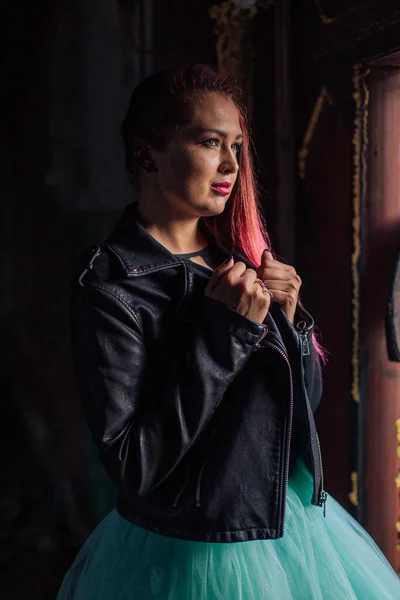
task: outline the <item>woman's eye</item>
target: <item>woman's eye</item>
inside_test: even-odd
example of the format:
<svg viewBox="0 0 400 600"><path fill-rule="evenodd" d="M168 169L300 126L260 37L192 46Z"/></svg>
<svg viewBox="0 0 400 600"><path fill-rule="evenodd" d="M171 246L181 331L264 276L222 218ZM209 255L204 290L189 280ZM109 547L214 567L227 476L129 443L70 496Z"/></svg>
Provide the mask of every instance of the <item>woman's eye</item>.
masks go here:
<svg viewBox="0 0 400 600"><path fill-rule="evenodd" d="M214 148L218 148L220 142L218 138L210 138L208 139L203 141L202 144L203 145L207 147ZM235 143L230 147L232 148L234 152L239 152L242 144L240 143Z"/></svg>
<svg viewBox="0 0 400 600"><path fill-rule="evenodd" d="M204 140L202 143L203 145L214 148L218 147L219 140L216 138L209 138L211 139Z"/></svg>

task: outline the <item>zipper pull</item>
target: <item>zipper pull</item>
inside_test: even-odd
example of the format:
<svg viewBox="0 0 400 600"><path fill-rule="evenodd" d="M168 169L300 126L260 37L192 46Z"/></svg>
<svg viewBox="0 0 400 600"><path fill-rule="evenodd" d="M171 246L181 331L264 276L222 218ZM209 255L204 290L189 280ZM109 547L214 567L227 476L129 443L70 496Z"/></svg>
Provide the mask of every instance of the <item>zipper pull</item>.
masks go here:
<svg viewBox="0 0 400 600"><path fill-rule="evenodd" d="M310 354L310 350L307 334L301 334L300 336L303 352L303 356L309 356Z"/></svg>
<svg viewBox="0 0 400 600"><path fill-rule="evenodd" d="M87 273L91 270L92 270L94 262L95 262L96 258L102 254L102 251L100 246L96 244L91 249L90 247L89 254L90 260L87 266L82 272L79 277L78 282L81 287L84 287L83 279Z"/></svg>
<svg viewBox="0 0 400 600"><path fill-rule="evenodd" d="M305 321L302 321L297 324L296 328L298 329L302 350L303 357L304 356L309 356L310 354L310 349L308 340L307 325Z"/></svg>
<svg viewBox="0 0 400 600"><path fill-rule="evenodd" d="M256 344L254 348L255 349L259 348L263 339L264 339L268 332L268 328L266 325L264 328L264 331L261 338L260 339Z"/></svg>
<svg viewBox="0 0 400 600"><path fill-rule="evenodd" d="M323 508L323 516L326 517L326 510L327 494L325 490L322 490L320 496L319 502L319 506Z"/></svg>

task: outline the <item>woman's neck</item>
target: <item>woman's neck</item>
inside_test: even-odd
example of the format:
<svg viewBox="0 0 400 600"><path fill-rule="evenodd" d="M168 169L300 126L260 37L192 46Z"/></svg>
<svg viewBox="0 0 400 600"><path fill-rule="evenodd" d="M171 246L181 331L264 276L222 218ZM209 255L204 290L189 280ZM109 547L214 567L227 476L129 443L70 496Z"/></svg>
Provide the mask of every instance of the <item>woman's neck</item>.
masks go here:
<svg viewBox="0 0 400 600"><path fill-rule="evenodd" d="M202 249L208 244L208 240L201 231L199 224L199 218L183 218L173 217L164 214L160 211L149 211L139 202L137 210L137 216L138 220L151 236L169 250L172 254L185 254L194 252Z"/></svg>

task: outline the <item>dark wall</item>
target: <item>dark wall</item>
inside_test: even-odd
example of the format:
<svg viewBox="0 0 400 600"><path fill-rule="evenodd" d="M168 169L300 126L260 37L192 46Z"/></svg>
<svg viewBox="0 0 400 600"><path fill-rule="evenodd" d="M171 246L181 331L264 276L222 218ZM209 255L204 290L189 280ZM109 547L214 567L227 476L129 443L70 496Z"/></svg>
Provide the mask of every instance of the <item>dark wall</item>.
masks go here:
<svg viewBox="0 0 400 600"><path fill-rule="evenodd" d="M1 225L1 259L0 338L2 390L0 408L3 433L1 437L3 486L1 490L0 597L54 598L60 579L78 548L98 521L113 504L114 492L99 464L85 426L76 392L71 362L68 313L69 285L78 257L87 245L103 239L132 194L123 166L123 155L118 129L131 90L137 80L135 67L139 61L126 33L124 19L132 18L132 11L121 14L117 2L7 2L1 20L6 51L3 74L0 147L2 162L0 221Z"/></svg>

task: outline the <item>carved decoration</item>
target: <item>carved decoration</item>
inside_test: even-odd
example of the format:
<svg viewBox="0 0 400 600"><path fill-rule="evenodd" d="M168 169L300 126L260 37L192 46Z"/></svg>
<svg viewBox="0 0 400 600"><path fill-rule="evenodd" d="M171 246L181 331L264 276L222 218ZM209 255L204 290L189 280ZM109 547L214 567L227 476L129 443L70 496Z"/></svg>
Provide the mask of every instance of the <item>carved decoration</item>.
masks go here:
<svg viewBox="0 0 400 600"><path fill-rule="evenodd" d="M343 0L339 3L338 0L314 0L314 3L320 15L321 20L324 25L328 25L341 19L349 13L351 13L358 9L362 8L364 4L367 4L367 0Z"/></svg>
<svg viewBox="0 0 400 600"><path fill-rule="evenodd" d="M352 397L355 402L360 403L360 370L359 359L360 337L360 283L359 262L361 254L361 209L366 187L366 181L367 163L366 152L368 144L368 135L367 131L369 96L369 91L365 82L365 78L370 71L359 65L355 65L353 79L355 110L353 142L353 251L351 261L353 286L352 309L353 324L352 367Z"/></svg>
<svg viewBox="0 0 400 600"><path fill-rule="evenodd" d="M323 24L328 24L332 23L334 19L330 17L327 16L324 12L319 1L320 0L314 0L314 2L318 10Z"/></svg>
<svg viewBox="0 0 400 600"><path fill-rule="evenodd" d="M304 136L301 149L298 153L299 165L299 176L301 179L305 179L306 171L306 160L309 153L309 147L321 114L326 102L333 104L325 86L323 86L319 95L315 103L313 111Z"/></svg>
<svg viewBox="0 0 400 600"><path fill-rule="evenodd" d="M253 49L251 37L253 20L259 8L267 8L274 3L274 0L259 2L255 0L227 0L209 8L209 17L215 21L215 27L214 31L217 37L216 50L219 70L228 72L235 77L243 92L249 116L252 114L252 90L254 65L253 60Z"/></svg>
<svg viewBox="0 0 400 600"><path fill-rule="evenodd" d="M352 472L351 474L351 478L352 490L349 494L349 499L352 504L357 507L359 505L358 496L358 473L356 472Z"/></svg>

